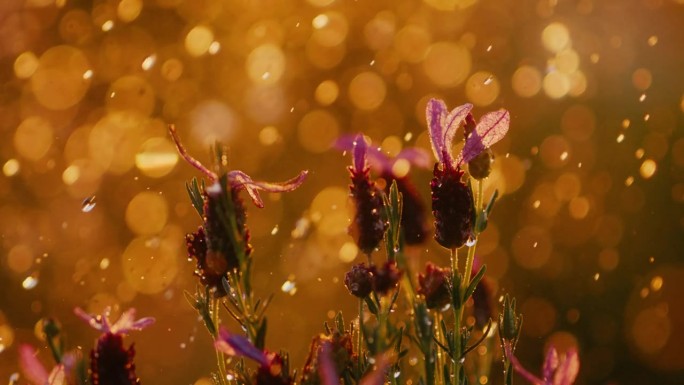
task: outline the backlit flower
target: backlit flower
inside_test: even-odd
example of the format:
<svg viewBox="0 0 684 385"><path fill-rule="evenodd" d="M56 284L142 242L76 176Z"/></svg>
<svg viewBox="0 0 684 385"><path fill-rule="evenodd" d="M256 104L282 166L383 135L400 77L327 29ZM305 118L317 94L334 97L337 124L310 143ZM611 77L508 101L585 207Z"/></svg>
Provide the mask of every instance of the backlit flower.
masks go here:
<svg viewBox="0 0 684 385"><path fill-rule="evenodd" d="M435 218L435 238L440 245L451 249L460 247L471 238L475 215L472 191L461 179L463 172L460 165L469 162L506 135L510 118L508 111L501 110L485 114L466 138L463 150L455 159L451 150L457 129L472 110L472 104L465 104L456 108L449 112L444 102L433 98L428 102L426 111L427 123L433 151L438 161L435 165L431 185L433 214Z"/></svg>
<svg viewBox="0 0 684 385"><path fill-rule="evenodd" d="M366 159L368 146L362 135L358 135L353 146L353 163L349 168L352 183L350 187L351 195L354 201L356 210L350 229L351 234L360 250L369 255L376 249L383 238L388 225L383 217L383 204L382 193L370 179L369 170Z"/></svg>
<svg viewBox="0 0 684 385"><path fill-rule="evenodd" d="M398 191L403 195L403 204L401 222L401 226L404 237L404 242L409 245L419 244L424 241L428 231L426 224L426 208L420 195L408 176L408 172L411 166L417 166L423 168L430 168L429 154L421 148L407 148L402 150L395 157L391 158L376 147L370 146L367 150L367 157L369 165L385 180L385 193L389 192L392 182L396 180ZM336 141L336 147L342 150L352 150L357 137L343 136Z"/></svg>
<svg viewBox="0 0 684 385"><path fill-rule="evenodd" d="M243 202L239 195L241 190L246 190L254 204L259 208L263 208L263 202L259 194L260 190L271 192L287 192L292 191L301 185L308 175L308 171L303 171L292 179L279 183L255 181L243 171L233 170L219 176L188 154L181 142L174 125L170 125L169 130L179 153L187 162L199 170L209 179L210 183L201 193L203 220L203 225L197 232L186 235L186 243L189 257L196 259L197 267L195 273L203 284L211 289L217 297L227 295L221 283L222 279L228 272L240 269L241 259L245 259L251 254L250 234L246 224L246 213Z"/></svg>
<svg viewBox="0 0 684 385"><path fill-rule="evenodd" d="M557 350L552 346L548 349L542 369L542 378L538 378L523 367L512 352L509 344L505 344L504 347L515 371L528 381L531 385L570 385L574 384L580 368L580 362L576 349L569 349L566 353L559 357Z"/></svg>
<svg viewBox="0 0 684 385"><path fill-rule="evenodd" d="M75 314L94 328L102 333L90 355L91 359L90 377L92 385L138 385L140 381L135 372L135 365L133 361L135 353L133 345L126 349L123 344L123 335L135 330L141 330L155 322L154 318L149 316L135 321L135 309L132 308L124 312L116 322L112 324L108 318L110 309L106 309L103 315L91 315L79 308L74 309Z"/></svg>
<svg viewBox="0 0 684 385"><path fill-rule="evenodd" d="M451 302L451 298L448 280L450 273L450 269L443 269L430 262L427 262L425 273L419 274L418 279L419 284L417 292L425 297L426 305L428 309L432 309L436 308L441 309L445 307Z"/></svg>

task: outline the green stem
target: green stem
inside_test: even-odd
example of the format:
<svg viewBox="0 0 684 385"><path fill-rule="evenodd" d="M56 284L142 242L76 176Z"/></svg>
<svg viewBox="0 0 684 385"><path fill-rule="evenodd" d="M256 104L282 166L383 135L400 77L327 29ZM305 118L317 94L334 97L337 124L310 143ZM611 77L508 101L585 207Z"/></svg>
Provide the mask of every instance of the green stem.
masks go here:
<svg viewBox="0 0 684 385"><path fill-rule="evenodd" d="M453 383L457 384L460 376L461 364L460 360L461 352L461 333L460 333L463 310L464 306L463 301L459 300L460 308L453 308L454 318L454 326L453 330L454 336L454 351L452 352L451 363L451 368ZM458 273L458 250L454 247L451 251L451 258L452 270L454 278L454 284L456 281L456 277ZM456 290L456 294L460 296L463 291L461 286Z"/></svg>
<svg viewBox="0 0 684 385"><path fill-rule="evenodd" d="M359 298L359 320L358 325L357 346L358 363L359 373L362 374L363 354L363 309L364 305L363 304L364 300Z"/></svg>
<svg viewBox="0 0 684 385"><path fill-rule="evenodd" d="M475 233L475 237L473 245L469 247L467 256L466 261L466 265L464 275L464 288L467 288L470 282L471 278L474 261L475 251L477 245L478 235L479 234ZM478 180L478 189L476 197L475 208L477 214L480 215L483 209L483 184L482 180Z"/></svg>
<svg viewBox="0 0 684 385"><path fill-rule="evenodd" d="M218 368L220 379L220 384L224 385L227 377L226 373L225 360L224 353L215 348ZM215 328L216 332L213 336L215 340L217 337L219 326L219 318L220 300L218 299L212 298L212 318Z"/></svg>

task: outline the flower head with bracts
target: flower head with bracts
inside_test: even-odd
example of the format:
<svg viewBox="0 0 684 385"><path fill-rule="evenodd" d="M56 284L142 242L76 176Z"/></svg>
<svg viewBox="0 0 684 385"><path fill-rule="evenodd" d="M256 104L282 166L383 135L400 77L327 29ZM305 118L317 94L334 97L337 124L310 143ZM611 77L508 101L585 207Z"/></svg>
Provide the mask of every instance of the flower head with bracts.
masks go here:
<svg viewBox="0 0 684 385"><path fill-rule="evenodd" d="M308 171L301 171L296 177L281 183L272 183L253 180L249 175L239 170L226 171L220 175L210 170L188 154L181 142L175 127L170 125L169 130L179 153L188 163L203 173L208 179L209 185L201 190L196 182L188 187L194 206L202 217L204 224L195 232L186 236L188 255L196 260L197 266L195 274L200 278L200 282L218 297L227 295L221 282L223 278L229 272L242 270L252 249L249 243L250 235L246 223L246 212L239 194L240 190L246 190L254 204L261 209L264 205L258 191L277 192L287 192L292 191L301 185L308 175ZM221 166L226 166L224 157L220 156Z"/></svg>
<svg viewBox="0 0 684 385"><path fill-rule="evenodd" d="M433 215L435 219L435 238L439 244L446 248L453 249L463 246L472 236L475 217L473 195L471 189L461 180L463 173L461 166L471 161L492 145L504 137L508 130L510 119L509 112L503 109L485 114L466 137L464 146L460 154L454 159L451 148L458 128L470 115L472 104L464 104L449 111L443 101L438 99L432 99L427 103L426 116L432 148L437 161L434 167L431 185Z"/></svg>
<svg viewBox="0 0 684 385"><path fill-rule="evenodd" d="M147 317L135 320L135 309L131 308L123 313L115 323L110 323L108 307L102 315L91 315L79 308L73 310L76 315L95 329L102 333L96 342L96 346L91 352L90 383L94 385L139 385L140 381L135 372L135 365L133 361L135 350L132 344L127 350L123 344L123 336L133 331L141 330L155 322L155 318Z"/></svg>
<svg viewBox="0 0 684 385"><path fill-rule="evenodd" d="M416 188L411 181L408 175L408 170L413 166L429 169L431 165L428 152L420 148L414 147L405 148L394 157L390 157L375 146L366 146L366 154L367 162L374 171L385 181L385 193L388 194L392 181L396 181L398 190L402 194L403 202L401 225L404 241L408 245L414 245L422 243L426 238L429 230L426 224L426 208ZM344 151L353 151L360 135L346 135L337 139L335 147Z"/></svg>

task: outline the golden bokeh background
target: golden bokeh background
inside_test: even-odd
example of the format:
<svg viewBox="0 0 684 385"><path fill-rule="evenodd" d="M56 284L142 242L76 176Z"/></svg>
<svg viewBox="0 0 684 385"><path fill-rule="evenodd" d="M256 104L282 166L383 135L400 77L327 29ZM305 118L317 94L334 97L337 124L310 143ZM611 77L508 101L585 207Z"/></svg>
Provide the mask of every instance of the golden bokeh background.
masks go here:
<svg viewBox="0 0 684 385"><path fill-rule="evenodd" d="M430 97L444 98L449 106L473 102L476 116L502 107L512 111L509 135L493 148L496 160L484 193L498 189L503 196L477 249L500 295L515 294L525 319L519 357L533 369L541 363L544 346L578 347L583 365L578 384L682 383L684 379L684 106L683 0L2 0L0 10L0 383L18 370L16 349L20 343L42 344L34 332L41 317L58 317L68 334L68 343L87 351L96 335L72 315L74 305L96 313L112 305L115 315L131 306L158 319L154 327L129 337L136 342L138 372L144 383L205 384L214 364L209 338L181 292L195 289L194 264L186 259L183 236L201 223L190 205L183 182L199 174L178 158L165 126L174 122L191 153L208 165L211 145L219 140L229 146L229 165L262 180L284 180L307 168L312 173L303 187L289 194L265 194L265 209L248 208L256 268L255 285L262 296L277 293L269 312L268 347L290 349L295 368L302 365L311 337L340 309L351 319L356 305L341 281L352 262L363 260L347 231L350 215L346 168L350 159L330 147L340 135L362 132L391 156L410 145L429 149L423 108ZM408 250L416 269L428 259L444 265L449 258L431 239L425 246ZM410 173L427 200L430 172L397 161L396 174Z"/></svg>

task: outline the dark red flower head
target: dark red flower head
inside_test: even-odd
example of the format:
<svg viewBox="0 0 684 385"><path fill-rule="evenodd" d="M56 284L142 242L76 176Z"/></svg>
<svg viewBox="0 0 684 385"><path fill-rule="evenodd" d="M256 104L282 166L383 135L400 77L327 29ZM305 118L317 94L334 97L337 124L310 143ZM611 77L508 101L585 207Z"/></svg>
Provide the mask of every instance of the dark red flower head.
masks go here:
<svg viewBox="0 0 684 385"><path fill-rule="evenodd" d="M427 262L425 273L419 274L418 279L419 282L418 293L425 297L427 308L432 309L436 308L441 309L451 302L450 289L449 291L448 277L450 274L450 269L443 269L429 262Z"/></svg>
<svg viewBox="0 0 684 385"><path fill-rule="evenodd" d="M426 115L432 147L438 162L435 166L431 183L432 195L432 207L435 218L435 239L445 248L459 248L471 237L474 218L473 198L471 189L461 181L462 174L461 165L469 162L502 138L507 132L510 118L509 113L503 110L488 113L473 127L474 119L468 117L473 105L465 104L448 111L443 101L432 98L427 105ZM468 131L463 149L455 160L452 154L451 148L457 129L465 118Z"/></svg>
<svg viewBox="0 0 684 385"><path fill-rule="evenodd" d="M354 200L356 211L352 224L350 227L350 232L360 250L369 255L376 249L383 238L388 225L383 218L383 204L382 193L370 179L369 172L369 168L366 163L366 159L367 145L362 135L359 135L354 143L353 158L354 158L353 165L349 168L352 183L350 186L351 196Z"/></svg>
<svg viewBox="0 0 684 385"><path fill-rule="evenodd" d="M352 266L350 271L346 273L344 283L351 294L360 298L366 298L370 293L373 286L373 275L368 267L363 263Z"/></svg>
<svg viewBox="0 0 684 385"><path fill-rule="evenodd" d="M301 385L317 385L321 383L319 376L319 369L322 363L321 360L325 357L331 366L331 372L334 372L335 381L339 381L343 374L352 370L356 357L353 351L353 345L352 336L350 332L340 333L336 331L329 335L321 334L313 338L310 348L309 353L302 372Z"/></svg>

